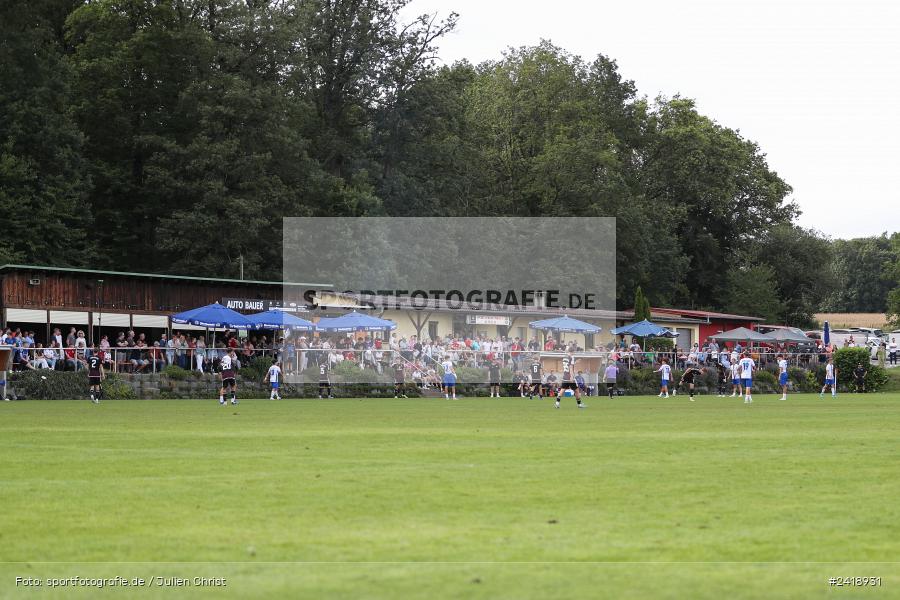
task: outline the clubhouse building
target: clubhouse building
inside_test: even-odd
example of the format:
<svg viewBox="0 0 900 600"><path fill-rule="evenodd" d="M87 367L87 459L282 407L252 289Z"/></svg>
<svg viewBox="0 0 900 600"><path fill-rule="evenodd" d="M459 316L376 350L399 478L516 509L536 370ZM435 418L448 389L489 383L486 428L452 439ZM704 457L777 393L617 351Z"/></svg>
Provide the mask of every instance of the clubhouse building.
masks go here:
<svg viewBox="0 0 900 600"><path fill-rule="evenodd" d="M327 282L294 283L181 276L24 265L1 265L0 270L0 318L3 326L35 332L36 339L45 342L57 326L65 332L70 326L85 330L89 342L129 329L154 335L167 331L203 330L196 327L171 324L171 314L217 301L246 314L276 308L296 311L309 320L345 313L349 310L364 310L397 323L397 337L437 338L450 334L495 338L503 336L530 340L536 336L542 340L545 334L529 328L529 322L564 314L599 326L602 330L597 335L565 333L561 337L586 349L599 348L614 341L609 330L633 320L634 312L551 308L539 306L509 307L467 305L464 309L448 305L444 300L432 300L412 306L407 299L392 297L366 297L333 292ZM753 328L763 320L755 317L694 310L653 308L652 321L679 333L678 345L684 349L696 342L703 343L710 335L739 326ZM307 306L304 298L314 297L315 306Z"/></svg>

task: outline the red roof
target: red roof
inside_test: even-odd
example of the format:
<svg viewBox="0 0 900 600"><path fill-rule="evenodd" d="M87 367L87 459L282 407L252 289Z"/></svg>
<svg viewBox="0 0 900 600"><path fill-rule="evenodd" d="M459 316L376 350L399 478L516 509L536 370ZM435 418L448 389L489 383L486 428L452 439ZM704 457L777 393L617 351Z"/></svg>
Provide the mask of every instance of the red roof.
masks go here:
<svg viewBox="0 0 900 600"><path fill-rule="evenodd" d="M651 312L684 316L689 317L701 318L717 320L738 321L756 321L761 322L765 319L757 317L698 310L691 310L668 308L651 308Z"/></svg>

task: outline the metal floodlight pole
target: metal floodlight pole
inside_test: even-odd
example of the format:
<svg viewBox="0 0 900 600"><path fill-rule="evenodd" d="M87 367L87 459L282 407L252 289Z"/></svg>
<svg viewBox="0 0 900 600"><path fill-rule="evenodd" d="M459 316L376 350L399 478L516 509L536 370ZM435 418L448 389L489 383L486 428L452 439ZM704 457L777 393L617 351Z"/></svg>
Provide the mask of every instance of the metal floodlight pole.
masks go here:
<svg viewBox="0 0 900 600"><path fill-rule="evenodd" d="M102 318L104 302L103 288L104 280L102 279L97 279L97 284L99 288L99 302L98 325L98 337L102 342Z"/></svg>

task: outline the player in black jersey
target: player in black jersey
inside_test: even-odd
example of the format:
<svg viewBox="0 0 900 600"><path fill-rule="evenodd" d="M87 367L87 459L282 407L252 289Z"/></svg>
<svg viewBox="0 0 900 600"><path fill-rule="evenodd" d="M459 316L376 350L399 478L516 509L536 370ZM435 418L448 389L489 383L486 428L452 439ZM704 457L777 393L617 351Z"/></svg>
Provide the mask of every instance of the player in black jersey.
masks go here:
<svg viewBox="0 0 900 600"><path fill-rule="evenodd" d="M98 404L102 396L102 388L101 383L105 375L101 357L95 343L92 347L90 355L87 360L88 370L88 376L90 391L90 398L93 403Z"/></svg>
<svg viewBox="0 0 900 600"><path fill-rule="evenodd" d="M230 393L232 405L237 405L236 394L236 378L235 374L236 360L235 348L228 348L220 360L221 378L222 383L219 396L219 404L225 406L227 402L224 394Z"/></svg>
<svg viewBox="0 0 900 600"><path fill-rule="evenodd" d="M395 385L395 398L401 397L405 398L409 397L404 393L405 379L405 373L403 364L398 361L393 366Z"/></svg>
<svg viewBox="0 0 900 600"><path fill-rule="evenodd" d="M717 368L718 397L726 397L727 393L728 379L728 370L723 363L717 362L716 368Z"/></svg>
<svg viewBox="0 0 900 600"><path fill-rule="evenodd" d="M488 369L489 373L490 397L500 397L500 391L501 369L500 363L496 360L495 360L490 363Z"/></svg>
<svg viewBox="0 0 900 600"><path fill-rule="evenodd" d="M542 382L541 378L542 374L542 364L540 360L540 355L537 354L533 355L533 360L529 368L529 371L531 379L531 388L529 392L529 399L533 399L535 393L541 398L543 397Z"/></svg>
<svg viewBox="0 0 900 600"><path fill-rule="evenodd" d="M699 369L694 366L688 366L684 372L678 385L687 384L689 389L690 400L694 401L695 378L703 373L705 369Z"/></svg>
<svg viewBox="0 0 900 600"><path fill-rule="evenodd" d="M327 390L327 398L333 398L332 389L330 379L330 355L326 355L318 367L319 371L319 393L318 397L321 399Z"/></svg>
<svg viewBox="0 0 900 600"><path fill-rule="evenodd" d="M560 400L563 394L570 395L565 391L572 390L576 399L578 408L586 408L581 399L581 392L575 380L575 366L576 360L572 352L568 352L562 360L562 384L558 390L555 405L556 409L560 407Z"/></svg>

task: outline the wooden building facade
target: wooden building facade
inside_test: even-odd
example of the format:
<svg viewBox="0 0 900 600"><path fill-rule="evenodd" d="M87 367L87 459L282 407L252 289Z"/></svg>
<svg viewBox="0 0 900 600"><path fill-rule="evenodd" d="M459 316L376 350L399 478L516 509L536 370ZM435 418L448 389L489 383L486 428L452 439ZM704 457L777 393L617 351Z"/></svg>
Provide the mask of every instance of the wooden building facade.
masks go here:
<svg viewBox="0 0 900 600"><path fill-rule="evenodd" d="M243 312L258 312L257 306L268 308L282 305L285 295L301 300L306 290L326 289L327 285L246 280L238 280L22 265L1 265L0 270L0 318L4 326L33 330L41 341L48 339L53 327L75 327L84 329L89 338L99 334L100 327L113 338L113 329L169 329L171 314L212 303L232 299L255 306ZM194 329L178 325L176 329Z"/></svg>

